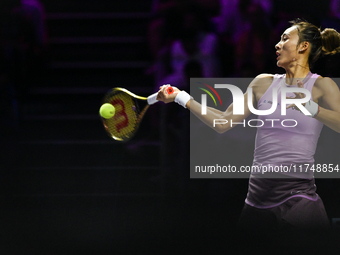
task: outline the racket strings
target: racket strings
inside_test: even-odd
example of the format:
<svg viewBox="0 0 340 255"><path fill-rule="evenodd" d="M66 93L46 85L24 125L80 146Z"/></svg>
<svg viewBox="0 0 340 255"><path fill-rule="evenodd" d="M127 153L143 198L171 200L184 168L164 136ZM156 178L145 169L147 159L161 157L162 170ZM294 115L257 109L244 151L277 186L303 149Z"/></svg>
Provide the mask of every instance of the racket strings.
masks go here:
<svg viewBox="0 0 340 255"><path fill-rule="evenodd" d="M112 104L115 108L115 116L109 119L104 120L104 125L107 131L114 139L122 141L130 139L138 127L139 121L140 123L138 106L132 96L124 92L120 91L115 91L104 100Z"/></svg>

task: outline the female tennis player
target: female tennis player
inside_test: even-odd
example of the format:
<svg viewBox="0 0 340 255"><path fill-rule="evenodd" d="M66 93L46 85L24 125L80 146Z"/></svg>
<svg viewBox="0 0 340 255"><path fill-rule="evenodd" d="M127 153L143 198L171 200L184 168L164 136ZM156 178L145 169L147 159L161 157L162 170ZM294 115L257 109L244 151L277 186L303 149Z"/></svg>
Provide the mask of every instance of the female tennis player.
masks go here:
<svg viewBox="0 0 340 255"><path fill-rule="evenodd" d="M272 100L272 90L277 87L279 92L281 87L299 87L311 91L311 99L303 106L310 112L311 116L304 115L295 105L287 106L287 116L282 116L280 106L275 112L268 116L259 116L258 119L294 119L299 123L295 128L272 127L270 122L257 129L253 166L275 166L297 164L295 165L313 164L317 143L323 124L340 133L340 90L333 80L311 72L310 68L321 56L340 52L340 35L336 30L327 28L322 31L315 26L305 21L296 20L291 22L291 27L285 30L275 47L277 56L277 65L285 70L285 75L260 74L248 86L252 88L254 109L265 110L272 106L267 102ZM260 178L256 173L251 173L249 181L248 192L240 219L240 226L244 226L255 231L282 229L326 229L330 227L329 221L322 201L316 192L313 172L309 172L304 176L288 175L292 178ZM233 115L233 103L224 112L208 107L206 115L201 115L201 105L186 93L175 88L175 92L168 96L165 91L167 85L163 85L160 89L157 99L167 103L174 101L187 108L201 120L219 133L227 132L232 127L224 124L213 126L213 119L224 119L228 121L241 122L251 114L247 105L248 91L244 95L244 115ZM304 93L294 93L291 97L300 98L305 98ZM281 93L278 93L278 103L281 103Z"/></svg>

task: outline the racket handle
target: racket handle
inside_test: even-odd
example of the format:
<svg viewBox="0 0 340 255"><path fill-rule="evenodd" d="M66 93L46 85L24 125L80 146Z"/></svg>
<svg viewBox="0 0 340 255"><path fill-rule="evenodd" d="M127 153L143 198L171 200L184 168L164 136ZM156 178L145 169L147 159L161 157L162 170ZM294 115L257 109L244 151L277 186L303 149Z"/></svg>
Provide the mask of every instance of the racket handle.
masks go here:
<svg viewBox="0 0 340 255"><path fill-rule="evenodd" d="M147 98L147 102L150 106L151 105L155 103L159 101L156 99L158 94L158 92L157 92L151 95ZM172 87L170 86L165 90L167 90L167 94L169 94L169 95L173 93L174 91Z"/></svg>

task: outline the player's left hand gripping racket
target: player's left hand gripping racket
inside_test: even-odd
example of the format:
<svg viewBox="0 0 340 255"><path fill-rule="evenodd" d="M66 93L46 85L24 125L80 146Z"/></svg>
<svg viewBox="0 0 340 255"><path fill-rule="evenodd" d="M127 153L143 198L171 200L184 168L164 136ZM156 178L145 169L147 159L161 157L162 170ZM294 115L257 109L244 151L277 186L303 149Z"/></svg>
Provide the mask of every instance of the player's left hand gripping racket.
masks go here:
<svg viewBox="0 0 340 255"><path fill-rule="evenodd" d="M147 97L142 97L135 94L123 88L114 88L105 95L102 104L108 103L113 105L115 108L115 115L108 119L102 118L103 124L106 131L110 137L117 141L125 142L131 139L137 131L141 121L150 105L151 105L159 101L156 99L158 92L151 95ZM171 95L174 91L170 85L167 89L167 93ZM147 104L145 105L146 100Z"/></svg>

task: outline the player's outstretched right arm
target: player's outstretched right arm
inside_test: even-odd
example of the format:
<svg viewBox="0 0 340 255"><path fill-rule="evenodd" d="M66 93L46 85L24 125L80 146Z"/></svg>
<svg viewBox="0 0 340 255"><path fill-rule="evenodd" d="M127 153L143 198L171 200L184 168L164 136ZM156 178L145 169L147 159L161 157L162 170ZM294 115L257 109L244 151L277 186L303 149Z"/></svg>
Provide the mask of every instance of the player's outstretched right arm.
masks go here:
<svg viewBox="0 0 340 255"><path fill-rule="evenodd" d="M232 121L233 123L242 121L251 114L247 105L248 96L247 91L244 95L244 99L245 105L244 107L245 111L243 115L233 115L233 103L225 111L221 111L207 106L207 111L206 115L201 115L201 109L202 105L196 101L191 99L186 102L181 105L188 109L203 122L210 127L219 133L223 133L227 131L232 128L229 123ZM174 94L168 95L165 91L167 86L162 86L158 95L157 100L167 103L175 101L176 96L181 92L182 95L186 92L181 91L174 87ZM226 124L217 124L219 123L228 123ZM218 119L220 121L214 121Z"/></svg>
<svg viewBox="0 0 340 255"><path fill-rule="evenodd" d="M196 101L190 98L188 94L174 87L174 93L169 96L166 92L167 84L161 87L157 97L157 100L167 103L171 102L176 101L184 107L187 108L204 123L219 133L223 133L231 129L236 124L230 125L230 123L239 123L244 121L251 113L248 107L248 97L252 96L252 102L255 109L257 104L257 99L261 97L271 83L274 76L267 74L261 74L252 81L248 87L252 87L252 94L253 95L248 95L248 89L244 94L244 114L240 115L233 115L233 103L229 105L229 106L225 111L221 111L207 106L207 111L206 115L201 115L201 109L202 105ZM184 94L184 102L178 102L178 98ZM178 97L178 93L180 96Z"/></svg>

